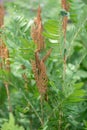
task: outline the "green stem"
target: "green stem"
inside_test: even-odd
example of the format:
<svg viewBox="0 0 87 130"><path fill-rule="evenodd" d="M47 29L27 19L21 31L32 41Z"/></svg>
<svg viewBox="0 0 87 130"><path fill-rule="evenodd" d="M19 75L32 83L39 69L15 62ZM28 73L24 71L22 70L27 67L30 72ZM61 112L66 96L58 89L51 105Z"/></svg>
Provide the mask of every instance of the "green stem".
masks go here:
<svg viewBox="0 0 87 130"><path fill-rule="evenodd" d="M34 112L38 118L41 123L42 126L43 124L43 122L41 118L37 112L34 107L29 100L25 95L22 91L22 93L25 99L32 108Z"/></svg>

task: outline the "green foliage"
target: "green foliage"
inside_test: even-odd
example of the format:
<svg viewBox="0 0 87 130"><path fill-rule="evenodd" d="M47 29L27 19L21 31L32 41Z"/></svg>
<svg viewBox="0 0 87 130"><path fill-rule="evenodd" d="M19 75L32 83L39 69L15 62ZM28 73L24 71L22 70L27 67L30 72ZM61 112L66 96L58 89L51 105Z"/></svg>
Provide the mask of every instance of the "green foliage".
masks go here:
<svg viewBox="0 0 87 130"><path fill-rule="evenodd" d="M77 1L69 0L70 4L70 11L68 15L71 22L68 23L66 38L66 47L65 49L62 27L62 21L63 17L61 13L61 8L60 1L54 0L43 1L23 1L17 0L19 1L5 2L5 6L7 10L7 14L5 18L5 27L3 31L3 39L9 50L11 71L9 73L5 70L0 70L0 128L2 125L2 130L17 130L17 129L21 130L24 128L28 130L83 130L87 129L87 122L86 124L87 116L87 67L87 35L87 5L85 0ZM40 95L37 88L32 70L31 63L31 59L34 59L34 52L36 48L31 37L31 27L33 22L32 18L36 16L36 11L39 3L41 3L42 9L43 26L44 30L43 34L45 39L46 48L45 53L48 49L52 48L52 52L50 56L46 62L47 72L49 82L48 83L48 91L47 89L48 100L41 103L40 99ZM4 82L7 81L9 87L12 110L13 114L14 112L14 117L11 113L9 116L9 122L3 122L7 119L9 106ZM67 58L66 69L64 72L64 58L65 54ZM23 77L23 75L26 75L27 79ZM19 124L23 127L21 127L15 124ZM21 67L24 66L24 69Z"/></svg>
<svg viewBox="0 0 87 130"><path fill-rule="evenodd" d="M5 122L2 126L1 130L24 130L23 127L16 125L15 122L14 117L12 113L10 113L9 116L9 122Z"/></svg>

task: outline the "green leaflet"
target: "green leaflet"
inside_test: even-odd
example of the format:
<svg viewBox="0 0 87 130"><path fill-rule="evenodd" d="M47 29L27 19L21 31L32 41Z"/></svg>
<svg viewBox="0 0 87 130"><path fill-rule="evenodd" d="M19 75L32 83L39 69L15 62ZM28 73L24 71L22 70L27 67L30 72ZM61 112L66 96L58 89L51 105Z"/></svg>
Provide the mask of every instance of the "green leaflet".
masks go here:
<svg viewBox="0 0 87 130"><path fill-rule="evenodd" d="M48 21L44 23L44 28L45 32L44 30L44 36L49 39L58 40L60 36L60 23L56 20L48 20Z"/></svg>
<svg viewBox="0 0 87 130"><path fill-rule="evenodd" d="M9 115L9 121L4 123L2 126L1 130L23 130L25 129L21 126L19 126L15 124L15 120L13 114L11 112Z"/></svg>
<svg viewBox="0 0 87 130"><path fill-rule="evenodd" d="M77 83L72 86L71 85L71 89L69 85L68 89L66 86L65 91L65 99L64 100L65 104L69 104L70 102L70 104L83 101L84 100L85 100L84 96L86 95L86 91L82 88L84 84L81 82L82 83Z"/></svg>

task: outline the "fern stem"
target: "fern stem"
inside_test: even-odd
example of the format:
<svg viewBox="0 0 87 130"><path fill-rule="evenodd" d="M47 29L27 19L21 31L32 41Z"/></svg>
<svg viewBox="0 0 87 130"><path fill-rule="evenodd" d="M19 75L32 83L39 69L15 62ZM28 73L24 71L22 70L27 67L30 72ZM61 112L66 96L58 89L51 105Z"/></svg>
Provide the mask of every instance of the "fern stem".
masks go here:
<svg viewBox="0 0 87 130"><path fill-rule="evenodd" d="M32 108L34 112L38 118L41 124L42 126L43 124L43 122L41 118L37 112L34 107L29 100L25 95L22 91L22 93L25 99Z"/></svg>
<svg viewBox="0 0 87 130"><path fill-rule="evenodd" d="M40 103L41 107L41 111L42 123L42 127L44 123L44 114L43 107L43 103L44 101L42 96L41 98L41 102Z"/></svg>
<svg viewBox="0 0 87 130"><path fill-rule="evenodd" d="M61 130L62 128L61 129L62 125L62 112L60 108L59 114L58 125L58 130Z"/></svg>
<svg viewBox="0 0 87 130"><path fill-rule="evenodd" d="M9 111L10 112L12 112L11 100L10 99L10 94L8 86L8 83L6 81L4 84L5 86L8 99Z"/></svg>

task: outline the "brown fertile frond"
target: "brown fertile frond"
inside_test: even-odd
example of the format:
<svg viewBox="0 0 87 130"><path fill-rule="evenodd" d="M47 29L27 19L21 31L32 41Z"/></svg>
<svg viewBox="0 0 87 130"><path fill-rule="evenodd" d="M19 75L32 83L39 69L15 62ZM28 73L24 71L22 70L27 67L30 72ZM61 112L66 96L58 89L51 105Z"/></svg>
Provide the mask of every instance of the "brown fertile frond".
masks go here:
<svg viewBox="0 0 87 130"><path fill-rule="evenodd" d="M48 79L46 73L46 68L44 63L41 59L40 65L41 67L41 71L39 75L39 79L37 83L39 91L41 95L45 95L47 90L47 85Z"/></svg>
<svg viewBox="0 0 87 130"><path fill-rule="evenodd" d="M4 69L8 71L10 70L10 63L8 59L9 57L9 52L5 44L4 44L2 39L0 35L0 69ZM3 5L0 4L0 29L4 29L2 28L4 24L4 9ZM8 100L9 107L9 111L12 112L11 101L10 103L10 98L9 85L8 87L9 83L5 81L4 84L6 89ZM1 34L1 33L0 32L0 34Z"/></svg>
<svg viewBox="0 0 87 130"><path fill-rule="evenodd" d="M4 69L8 70L10 69L9 65L10 67L9 59L8 61L9 56L9 52L6 46L3 42L2 38L0 36L0 57L1 61L0 64L0 68L4 68ZM0 4L0 28L2 28L4 23L4 9L3 5Z"/></svg>
<svg viewBox="0 0 87 130"><path fill-rule="evenodd" d="M63 9L67 11L69 10L69 2L68 4L67 0L61 0L61 4Z"/></svg>
<svg viewBox="0 0 87 130"><path fill-rule="evenodd" d="M0 4L0 29L3 25L4 21L4 9L3 5Z"/></svg>
<svg viewBox="0 0 87 130"><path fill-rule="evenodd" d="M5 68L3 69L9 70L10 68L10 63L8 59L9 57L9 52L5 44L3 42L0 46L0 56L1 60L2 60L0 64L0 68Z"/></svg>
<svg viewBox="0 0 87 130"><path fill-rule="evenodd" d="M35 58L37 69L38 67L40 71L40 60L38 51L35 51Z"/></svg>
<svg viewBox="0 0 87 130"><path fill-rule="evenodd" d="M66 32L67 28L68 16L64 16L63 21L63 25L64 37L66 40ZM68 4L67 0L61 0L61 5L64 10L67 11L69 10L69 2Z"/></svg>
<svg viewBox="0 0 87 130"><path fill-rule="evenodd" d="M47 85L48 79L46 73L46 68L44 63L41 59L40 64L40 70L37 66L37 65L36 61L32 61L31 64L32 62L32 67L34 75L38 89L41 95L45 95L47 90Z"/></svg>
<svg viewBox="0 0 87 130"><path fill-rule="evenodd" d="M31 29L31 35L34 42L37 46L37 49L35 51L35 61L33 60L31 61L32 67L32 68L36 82L38 89L38 90L41 95L41 97L44 96L44 97L46 96L47 88L47 84L48 80L46 72L46 68L45 63L44 63L49 56L52 50L52 49L49 50L45 56L44 56L41 60L39 55L40 53L44 48L44 38L42 34L43 32L43 28L41 16L41 8L39 5L37 16L34 20L34 24Z"/></svg>
<svg viewBox="0 0 87 130"><path fill-rule="evenodd" d="M44 38L42 34L43 32L43 28L41 16L41 8L39 5L37 16L34 20L34 24L31 29L31 35L33 40L36 45L37 43L37 50L40 51L44 48Z"/></svg>
<svg viewBox="0 0 87 130"><path fill-rule="evenodd" d="M50 49L43 58L42 61L45 62L50 55L52 51L52 49Z"/></svg>
<svg viewBox="0 0 87 130"><path fill-rule="evenodd" d="M41 95L45 95L47 90L47 85L48 79L46 73L46 69L45 64L43 60L40 60L38 52L36 52L35 55L35 61L31 61L32 65L32 67L34 75L38 89Z"/></svg>
<svg viewBox="0 0 87 130"><path fill-rule="evenodd" d="M66 15L63 19L63 25L61 26L63 26L64 38L66 38L66 32L67 28L68 18Z"/></svg>
<svg viewBox="0 0 87 130"><path fill-rule="evenodd" d="M32 68L36 82L38 81L38 70L36 66L36 62L33 60L31 61L32 67Z"/></svg>

